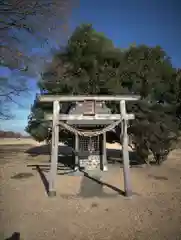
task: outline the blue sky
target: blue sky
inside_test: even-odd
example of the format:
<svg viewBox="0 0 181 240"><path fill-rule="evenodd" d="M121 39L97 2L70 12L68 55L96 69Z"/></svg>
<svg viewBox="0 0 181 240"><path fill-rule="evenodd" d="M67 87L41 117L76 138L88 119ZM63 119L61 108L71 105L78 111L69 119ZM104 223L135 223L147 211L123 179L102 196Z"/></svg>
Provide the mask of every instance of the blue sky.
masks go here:
<svg viewBox="0 0 181 240"><path fill-rule="evenodd" d="M151 46L160 45L168 54L172 59L174 66L181 67L181 49L180 45L181 41L181 1L179 4L179 0L164 0L166 1L158 0L128 0L124 1L120 0L114 0L110 1L102 0L80 0L76 8L73 9L69 24L70 28L70 34L75 28L77 26L82 23L92 23L94 28L98 31L105 33L106 36L113 40L116 46L123 48L129 47L128 46L133 43L140 44L146 44ZM23 107L13 105L12 112L16 115L14 120L11 121L1 122L1 128L7 130L19 131L19 132L24 133L24 129L27 123L27 117L30 112L30 107L33 102L35 95L38 90L36 87L36 79L30 78L28 80L30 88L29 92L17 100L22 104L23 102ZM31 54L37 54L40 50L39 45L35 40L28 43L28 49ZM10 72L1 69L0 74L6 74L10 77L14 76L14 74ZM42 49L40 53L42 55Z"/></svg>

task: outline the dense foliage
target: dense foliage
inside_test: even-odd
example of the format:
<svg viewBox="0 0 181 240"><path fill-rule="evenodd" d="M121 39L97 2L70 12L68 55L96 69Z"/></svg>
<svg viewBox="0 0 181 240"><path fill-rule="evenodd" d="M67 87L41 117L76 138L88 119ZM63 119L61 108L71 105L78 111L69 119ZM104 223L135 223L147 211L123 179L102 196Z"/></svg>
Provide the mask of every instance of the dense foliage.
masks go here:
<svg viewBox="0 0 181 240"><path fill-rule="evenodd" d="M95 31L91 25L80 25L74 32L69 40L65 49L57 54L42 76L39 82L39 86L41 93L52 94L123 94L140 94L142 99L138 102L128 104L128 110L135 113L137 119L130 123L129 131L136 146L137 151L140 157L146 159L151 150L155 157L159 161L163 155L167 155L178 135L180 110L180 89L181 77L180 70L174 68L170 59L165 52L160 46L150 47L145 45L131 46L127 49L119 49L114 46L111 40L107 39L104 35ZM45 111L51 110L52 106L48 105L38 105L36 101L33 106L31 115L35 121L33 121L31 117L26 130L37 140L41 141L48 138L47 123L41 122ZM118 111L118 106L112 102L108 104L114 113ZM68 105L64 105L64 112L68 109ZM60 133L60 136L68 136L66 134Z"/></svg>

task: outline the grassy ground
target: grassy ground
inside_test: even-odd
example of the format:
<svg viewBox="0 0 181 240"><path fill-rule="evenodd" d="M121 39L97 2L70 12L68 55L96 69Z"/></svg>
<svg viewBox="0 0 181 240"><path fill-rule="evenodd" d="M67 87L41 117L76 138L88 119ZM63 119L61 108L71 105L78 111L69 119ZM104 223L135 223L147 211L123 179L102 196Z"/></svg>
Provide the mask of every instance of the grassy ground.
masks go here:
<svg viewBox="0 0 181 240"><path fill-rule="evenodd" d="M117 164L109 166L109 172L103 174L101 178L102 184L99 184L87 177L83 176L70 176L64 173L69 171L60 166L58 171L57 180L57 197L48 199L45 188L48 177L48 150L41 155L33 154L33 151L26 151L34 144L22 144L9 146L10 142L7 146L0 145L0 203L1 217L0 232L4 239L10 238L15 231L20 234L21 239L28 240L74 239L85 240L93 239L98 240L104 239L109 240L114 240L118 239L125 240L165 239L172 240L181 239L181 171L180 150L175 151L170 155L169 160L160 167L155 166L144 168L131 168L132 183L134 194L132 199L127 199L120 194L123 189L123 178L122 171ZM39 165L39 167L33 166L34 165Z"/></svg>

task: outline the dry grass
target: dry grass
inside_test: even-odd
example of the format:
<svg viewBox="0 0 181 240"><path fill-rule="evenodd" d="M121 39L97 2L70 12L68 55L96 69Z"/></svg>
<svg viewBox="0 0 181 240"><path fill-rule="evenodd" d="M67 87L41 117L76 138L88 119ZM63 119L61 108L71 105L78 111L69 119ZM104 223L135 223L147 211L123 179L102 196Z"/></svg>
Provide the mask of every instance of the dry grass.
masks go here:
<svg viewBox="0 0 181 240"><path fill-rule="evenodd" d="M3 146L4 151L0 155L2 163L0 166L1 193L0 191L1 200L0 204L1 216L0 232L5 235L3 239L11 236L14 232L19 232L23 240L50 240L57 239L68 240L72 239L87 240L91 239L99 240L103 239L110 240L114 240L119 239L124 240L128 239L141 240L149 239L158 240L166 239L170 240L181 239L181 171L180 150L175 151L170 155L170 159L160 167L136 168L131 168L131 172L133 188L136 193L130 201L106 186L101 186L87 178L82 176L57 175L57 197L48 199L45 189L38 172L34 168L26 166L36 161L37 157L28 157L24 150L27 148L20 146L9 147ZM110 166L110 171L103 175L102 180L120 189L123 189L123 182L122 169ZM19 179L13 178L16 174L24 175L22 173L27 173L24 178ZM44 173L47 179L48 177L46 170ZM64 171L58 171L59 175Z"/></svg>
<svg viewBox="0 0 181 240"><path fill-rule="evenodd" d="M40 143L34 140L35 139L27 138L23 138L19 139L15 138L0 138L0 145L33 145L37 146L45 144L43 143L45 142ZM114 144L107 143L107 148L112 149L120 149L121 147L122 146L118 143L112 143Z"/></svg>
<svg viewBox="0 0 181 240"><path fill-rule="evenodd" d="M34 140L30 138L23 138L19 139L15 138L0 138L0 146L3 145L40 145L40 143L39 143Z"/></svg>

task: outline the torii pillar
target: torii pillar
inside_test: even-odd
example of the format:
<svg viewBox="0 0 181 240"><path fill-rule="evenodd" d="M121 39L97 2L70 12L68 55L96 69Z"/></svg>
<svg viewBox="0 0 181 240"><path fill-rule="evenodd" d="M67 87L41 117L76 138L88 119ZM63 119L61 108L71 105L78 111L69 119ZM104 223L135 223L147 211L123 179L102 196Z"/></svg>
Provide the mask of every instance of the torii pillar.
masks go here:
<svg viewBox="0 0 181 240"><path fill-rule="evenodd" d="M120 101L120 111L123 123L122 126L123 127L122 132L123 136L120 136L120 138L123 138L119 140L123 140L122 143L123 162L123 166L124 184L124 188L125 196L127 197L131 197L132 195L131 177L130 170L130 164L128 146L128 140L127 125L128 119L134 119L134 115L132 114L127 114L126 111L126 105L125 100L121 100L123 101Z"/></svg>

